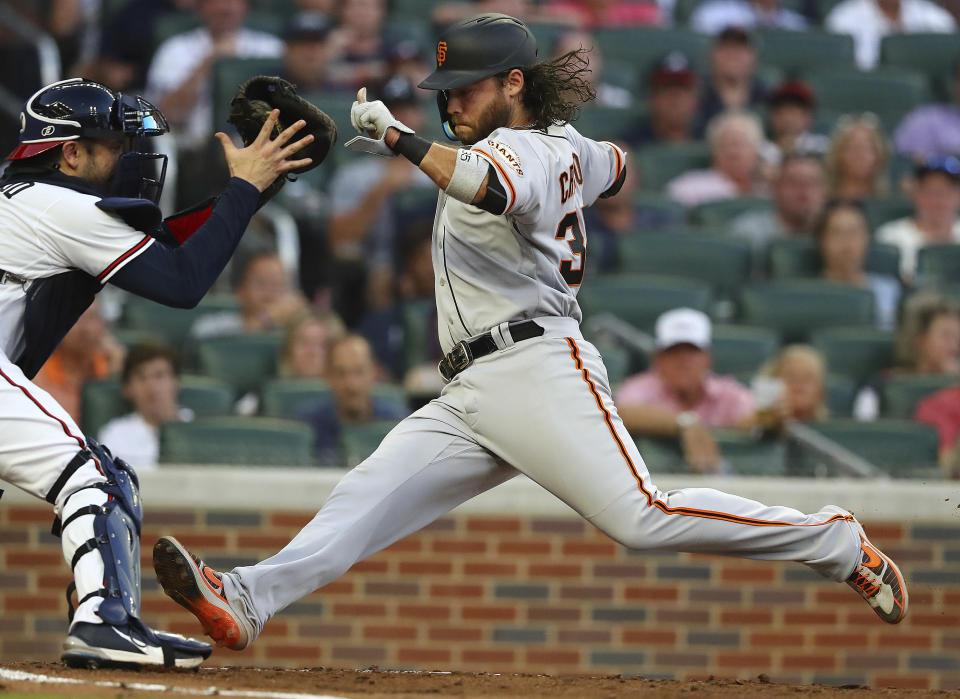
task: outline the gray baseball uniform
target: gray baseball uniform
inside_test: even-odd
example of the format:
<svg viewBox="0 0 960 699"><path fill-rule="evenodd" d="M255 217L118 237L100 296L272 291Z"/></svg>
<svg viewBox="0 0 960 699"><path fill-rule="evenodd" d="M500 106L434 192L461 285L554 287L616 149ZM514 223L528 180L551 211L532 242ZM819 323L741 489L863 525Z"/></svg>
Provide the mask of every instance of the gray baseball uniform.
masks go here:
<svg viewBox="0 0 960 699"><path fill-rule="evenodd" d="M508 197L507 211L500 217L440 194L432 237L440 338L445 353L461 341L488 332L498 350L477 359L445 386L442 395L397 425L375 453L344 477L316 516L282 551L257 565L238 568L223 576L226 597L244 610L257 633L277 611L338 577L357 562L424 526L466 500L523 472L620 543L635 550L663 549L802 562L829 579L845 581L859 561L860 539L853 517L833 507L808 515L786 507L773 507L708 488L659 491L616 412L601 355L581 336L576 296L589 246L581 212L618 179L625 157L615 145L588 140L567 124L541 131L500 128L459 156L485 158L493 167ZM508 323L532 319L544 332L536 337L515 341Z"/></svg>

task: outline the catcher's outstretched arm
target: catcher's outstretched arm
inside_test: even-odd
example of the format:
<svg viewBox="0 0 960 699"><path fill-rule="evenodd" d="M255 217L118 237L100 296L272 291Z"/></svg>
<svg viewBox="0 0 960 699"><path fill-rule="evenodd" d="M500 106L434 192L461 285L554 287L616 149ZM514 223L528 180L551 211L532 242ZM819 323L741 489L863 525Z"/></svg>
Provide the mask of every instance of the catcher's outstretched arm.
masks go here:
<svg viewBox="0 0 960 699"><path fill-rule="evenodd" d="M116 273L111 279L111 283L130 292L168 306L191 308L196 306L217 279L236 248L256 208L260 193L256 186L234 176L218 200L209 218L191 237L178 247L169 247L157 241Z"/></svg>

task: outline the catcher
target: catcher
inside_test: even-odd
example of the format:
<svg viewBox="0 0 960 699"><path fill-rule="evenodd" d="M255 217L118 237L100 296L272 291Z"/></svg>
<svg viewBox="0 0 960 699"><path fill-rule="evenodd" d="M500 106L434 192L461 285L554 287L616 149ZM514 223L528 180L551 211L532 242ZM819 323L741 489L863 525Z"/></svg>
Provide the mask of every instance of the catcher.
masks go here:
<svg viewBox="0 0 960 699"><path fill-rule="evenodd" d="M97 82L76 78L49 84L29 98L21 113L19 143L0 182L0 368L0 478L54 505L54 528L75 579L68 588L70 626L61 657L69 666L132 665L196 667L212 652L209 644L148 628L140 619L140 554L141 504L135 472L105 447L84 436L68 413L30 380L106 282L168 306L191 308L200 301L227 263L255 210L278 190L287 174L313 168L324 159L337 134L330 118L297 96L290 84L275 78L257 78L245 85L233 103L234 118L247 146L238 150L224 133L217 133L232 177L220 197L164 220L157 205L164 181L166 156L150 152L149 140L169 130L162 114L145 99L116 93ZM79 599L75 610L71 601L74 589Z"/></svg>

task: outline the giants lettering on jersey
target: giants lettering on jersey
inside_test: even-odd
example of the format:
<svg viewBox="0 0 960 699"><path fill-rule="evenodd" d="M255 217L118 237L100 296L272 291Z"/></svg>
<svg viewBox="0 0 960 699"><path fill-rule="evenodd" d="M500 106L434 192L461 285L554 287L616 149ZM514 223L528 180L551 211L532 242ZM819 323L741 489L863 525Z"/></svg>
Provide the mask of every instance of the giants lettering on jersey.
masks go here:
<svg viewBox="0 0 960 699"><path fill-rule="evenodd" d="M523 172L520 161L514 150L507 145L498 141L488 140L487 143L493 150L500 154L505 161L516 171L518 175L523 176Z"/></svg>
<svg viewBox="0 0 960 699"><path fill-rule="evenodd" d="M573 196L576 187L583 184L583 179L581 166L578 154L572 153L572 161L568 167L567 171L561 172L558 179L561 191L561 203L565 203L569 198Z"/></svg>

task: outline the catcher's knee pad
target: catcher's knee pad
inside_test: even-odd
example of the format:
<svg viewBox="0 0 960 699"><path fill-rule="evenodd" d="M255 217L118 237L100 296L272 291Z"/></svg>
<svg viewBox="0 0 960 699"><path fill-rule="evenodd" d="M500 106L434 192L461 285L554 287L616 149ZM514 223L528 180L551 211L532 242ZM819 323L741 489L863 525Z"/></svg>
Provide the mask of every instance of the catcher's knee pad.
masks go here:
<svg viewBox="0 0 960 699"><path fill-rule="evenodd" d="M114 459L108 449L89 439L87 447L77 456L84 461L93 458L107 481L88 487L103 491L107 497L103 504L82 506L71 512L69 501L76 493L71 494L64 506L64 521L54 523L54 533L58 535L80 517L93 514L93 536L78 546L71 556L71 568L75 569L80 560L87 555L100 555L104 568L103 588L89 593L79 600L78 605L93 597L99 596L104 598L98 610L99 616L110 625L122 625L130 617L139 618L140 600L140 540L142 513L138 480L132 468L121 459ZM76 584L72 582L67 589L68 603ZM73 609L71 604L69 615L72 621Z"/></svg>

